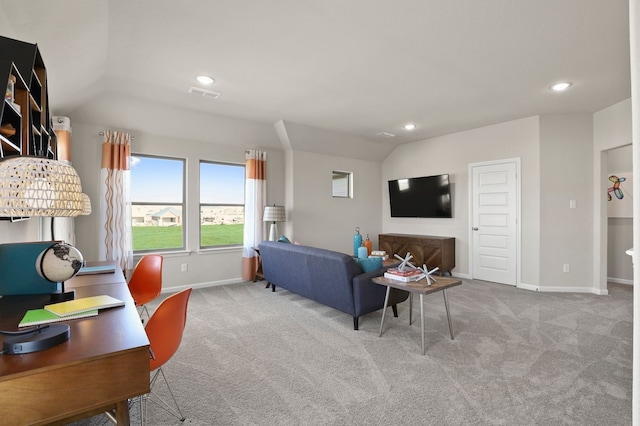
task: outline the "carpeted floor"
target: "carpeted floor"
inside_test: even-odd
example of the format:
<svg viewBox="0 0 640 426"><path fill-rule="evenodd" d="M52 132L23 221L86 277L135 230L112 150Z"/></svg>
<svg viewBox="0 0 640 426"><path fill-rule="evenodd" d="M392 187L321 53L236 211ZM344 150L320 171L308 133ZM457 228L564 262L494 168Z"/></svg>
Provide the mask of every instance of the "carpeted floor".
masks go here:
<svg viewBox="0 0 640 426"><path fill-rule="evenodd" d="M408 325L408 301L399 306L399 318L394 318L389 310L383 337L378 337L381 311L360 318L360 331L354 331L352 317L284 290L273 293L260 283L245 283L194 290L190 302L186 332L180 350L165 368L189 425L613 425L631 425L632 353L632 286L609 284L610 295L538 293L497 284L465 280L463 285L448 290L455 340L450 340L442 294L438 293L426 297L426 356L421 354L419 317ZM150 404L150 425L177 425L181 422ZM105 418L96 417L73 425L99 425ZM416 297L414 314L420 311ZM132 421L138 421L134 407Z"/></svg>

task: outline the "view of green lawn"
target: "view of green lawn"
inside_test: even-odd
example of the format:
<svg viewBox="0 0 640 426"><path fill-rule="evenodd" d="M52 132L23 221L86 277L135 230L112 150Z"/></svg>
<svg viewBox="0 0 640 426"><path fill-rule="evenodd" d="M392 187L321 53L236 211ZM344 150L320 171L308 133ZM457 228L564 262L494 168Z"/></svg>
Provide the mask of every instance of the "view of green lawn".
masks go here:
<svg viewBox="0 0 640 426"><path fill-rule="evenodd" d="M132 229L134 251L141 251L163 249L174 249L182 247L182 240L183 226L177 226L162 227L158 226L133 226ZM201 247L216 246L241 245L243 241L243 224L227 224L225 225L203 225L200 227L201 233Z"/></svg>

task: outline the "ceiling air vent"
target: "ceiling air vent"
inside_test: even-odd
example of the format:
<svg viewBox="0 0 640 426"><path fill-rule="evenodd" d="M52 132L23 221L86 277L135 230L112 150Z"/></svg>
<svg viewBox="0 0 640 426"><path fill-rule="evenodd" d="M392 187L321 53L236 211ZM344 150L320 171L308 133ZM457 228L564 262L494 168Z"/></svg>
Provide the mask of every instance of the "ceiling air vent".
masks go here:
<svg viewBox="0 0 640 426"><path fill-rule="evenodd" d="M216 99L222 94L219 92L213 91L200 88L196 87L191 87L188 91L189 93L197 95L214 99Z"/></svg>
<svg viewBox="0 0 640 426"><path fill-rule="evenodd" d="M376 134L378 135L376 136L387 138L391 138L396 136L397 135L387 132L381 132Z"/></svg>

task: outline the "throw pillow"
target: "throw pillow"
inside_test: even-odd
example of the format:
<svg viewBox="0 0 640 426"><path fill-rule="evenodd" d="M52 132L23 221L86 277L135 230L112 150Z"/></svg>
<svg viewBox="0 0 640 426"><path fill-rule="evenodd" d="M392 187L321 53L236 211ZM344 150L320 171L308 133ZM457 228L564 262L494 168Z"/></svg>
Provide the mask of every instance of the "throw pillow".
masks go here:
<svg viewBox="0 0 640 426"><path fill-rule="evenodd" d="M290 241L286 236L282 235L278 240L278 242L290 243Z"/></svg>
<svg viewBox="0 0 640 426"><path fill-rule="evenodd" d="M373 271L382 267L383 265L383 259L380 257L373 257L367 258L362 259L358 258L354 258L357 264L362 268L363 272L368 272Z"/></svg>

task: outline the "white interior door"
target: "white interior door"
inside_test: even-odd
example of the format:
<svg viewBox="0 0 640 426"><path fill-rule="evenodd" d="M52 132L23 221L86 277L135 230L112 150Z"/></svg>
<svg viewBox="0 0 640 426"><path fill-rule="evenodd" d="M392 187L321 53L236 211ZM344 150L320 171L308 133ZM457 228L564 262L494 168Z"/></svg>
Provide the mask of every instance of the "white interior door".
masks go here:
<svg viewBox="0 0 640 426"><path fill-rule="evenodd" d="M517 285L518 253L518 236L517 227L519 210L517 161L494 163L484 163L470 166L472 181L471 186L472 230L471 234L472 244L472 278L511 285Z"/></svg>

